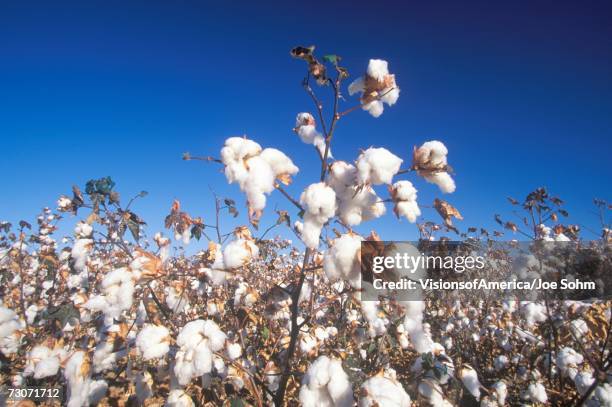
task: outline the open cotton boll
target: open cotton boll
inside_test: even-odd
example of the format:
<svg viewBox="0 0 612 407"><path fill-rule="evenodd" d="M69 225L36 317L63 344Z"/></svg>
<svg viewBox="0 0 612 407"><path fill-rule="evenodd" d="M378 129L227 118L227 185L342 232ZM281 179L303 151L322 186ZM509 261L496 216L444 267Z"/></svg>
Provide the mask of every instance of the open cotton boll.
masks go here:
<svg viewBox="0 0 612 407"><path fill-rule="evenodd" d="M166 401L164 405L166 407L194 407L195 405L192 399L184 390L180 389L174 389L169 392Z"/></svg>
<svg viewBox="0 0 612 407"><path fill-rule="evenodd" d="M179 347L174 364L173 372L178 382L181 386L187 385L193 378L201 376L212 371L213 361L213 353L222 349L226 340L226 336L212 320L199 320L188 322L181 330L176 341Z"/></svg>
<svg viewBox="0 0 612 407"><path fill-rule="evenodd" d="M582 397L586 393L591 386L595 380L593 377L591 372L581 371L583 372L578 372L574 378L574 382L576 386L578 392Z"/></svg>
<svg viewBox="0 0 612 407"><path fill-rule="evenodd" d="M61 348L56 350L40 345L35 347L27 354L26 365L23 374L25 376L32 376L36 379L41 379L47 377L56 375L60 366L61 360L66 357L66 352Z"/></svg>
<svg viewBox="0 0 612 407"><path fill-rule="evenodd" d="M435 172L435 173L424 175L424 179L428 182L437 185L441 191L441 192L446 193L453 193L456 189L456 185L454 181L450 175L446 172Z"/></svg>
<svg viewBox="0 0 612 407"><path fill-rule="evenodd" d="M454 406L443 397L444 393L442 389L438 383L430 380L426 381L419 382L418 389L419 393L428 400L432 407L450 407Z"/></svg>
<svg viewBox="0 0 612 407"><path fill-rule="evenodd" d="M302 193L300 197L300 202L304 208L305 212L304 217L304 222L301 235L302 239L307 247L314 249L318 247L321 230L324 225L330 218L334 216L337 207L336 202L336 195L333 189L321 182L309 185Z"/></svg>
<svg viewBox="0 0 612 407"><path fill-rule="evenodd" d="M417 203L417 190L410 181L396 181L390 189L392 199L395 203L394 212L398 218L404 216L410 222L415 224L417 217L421 215L420 209Z"/></svg>
<svg viewBox="0 0 612 407"><path fill-rule="evenodd" d="M544 322L547 318L547 313L545 305L538 303L532 302L528 302L521 306L521 312L524 317L526 321L528 326L533 326L537 322Z"/></svg>
<svg viewBox="0 0 612 407"><path fill-rule="evenodd" d="M188 311L191 307L189 301L188 294L185 289L180 282L171 285L164 288L165 302L169 309L174 313L180 313Z"/></svg>
<svg viewBox="0 0 612 407"><path fill-rule="evenodd" d="M293 129L304 143L314 145L317 149L321 157L324 157L326 146L324 137L316 129L316 122L313 116L310 113L304 112L298 114L296 118L296 127ZM328 157L332 159L331 149L328 152Z"/></svg>
<svg viewBox="0 0 612 407"><path fill-rule="evenodd" d="M498 405L502 406L505 405L506 398L508 393L507 386L505 382L500 380L493 385L493 388L496 399L498 401Z"/></svg>
<svg viewBox="0 0 612 407"><path fill-rule="evenodd" d="M356 163L357 171L357 179L358 183L375 185L384 184L391 184L393 176L399 171L402 161L404 161L384 148L378 148L370 147L359 155Z"/></svg>
<svg viewBox="0 0 612 407"><path fill-rule="evenodd" d="M388 67L388 62L384 60L378 59L370 59L366 72L368 76L380 82L384 81L385 77L389 74Z"/></svg>
<svg viewBox="0 0 612 407"><path fill-rule="evenodd" d="M75 351L67 361L64 370L64 376L68 384L68 396L67 407L80 407L92 404L97 404L107 391L108 384L102 380L92 381L90 377L90 361L84 351Z"/></svg>
<svg viewBox="0 0 612 407"><path fill-rule="evenodd" d="M245 137L231 137L226 140L224 146L221 151L221 157L224 164L226 164L232 161L239 161L259 154L262 149L258 143Z"/></svg>
<svg viewBox="0 0 612 407"><path fill-rule="evenodd" d="M75 270L80 271L84 271L88 257L89 254L93 245L93 240L86 238L80 238L75 241L71 251L71 256Z"/></svg>
<svg viewBox="0 0 612 407"><path fill-rule="evenodd" d="M396 103L399 97L400 90L395 81L395 75L389 73L387 61L376 59L370 59L365 76L358 78L349 85L349 94L361 93L362 108L367 111L374 117L379 117L384 111L384 102L390 106Z"/></svg>
<svg viewBox="0 0 612 407"><path fill-rule="evenodd" d="M242 349L240 345L236 343L228 343L227 346L227 354L230 359L232 361L240 357L242 353Z"/></svg>
<svg viewBox="0 0 612 407"><path fill-rule="evenodd" d="M556 362L559 369L564 375L569 375L570 368L575 368L582 363L584 360L583 356L570 347L563 347L558 353L556 358Z"/></svg>
<svg viewBox="0 0 612 407"><path fill-rule="evenodd" d="M271 168L276 178L280 178L284 176L288 176L295 175L300 169L296 166L295 166L291 159L279 150L272 148L267 148L262 151L260 156L263 160L267 162Z"/></svg>
<svg viewBox="0 0 612 407"><path fill-rule="evenodd" d="M360 392L359 407L411 407L411 402L410 397L399 382L383 376L375 376L366 380L360 387Z"/></svg>
<svg viewBox="0 0 612 407"><path fill-rule="evenodd" d="M255 243L251 240L242 238L238 238L227 245L223 251L223 262L226 269L233 269L241 267L248 264L252 259L256 259L259 255L259 249Z"/></svg>
<svg viewBox="0 0 612 407"><path fill-rule="evenodd" d="M460 373L460 377L463 384L470 393L479 401L481 393L480 390L481 384L478 379L476 371L472 367L466 366L461 369Z"/></svg>
<svg viewBox="0 0 612 407"><path fill-rule="evenodd" d="M136 345L144 360L158 359L163 357L169 352L170 332L165 326L150 324L145 324L138 334L136 340Z"/></svg>
<svg viewBox="0 0 612 407"><path fill-rule="evenodd" d="M537 382L538 383L532 383L528 386L527 390L526 395L528 399L534 402L542 403L546 403L548 399L545 387L541 383Z"/></svg>
<svg viewBox="0 0 612 407"><path fill-rule="evenodd" d="M6 357L17 352L19 348L21 339L21 335L18 330L25 326L14 311L6 307L0 306L0 350Z"/></svg>
<svg viewBox="0 0 612 407"><path fill-rule="evenodd" d="M82 221L79 221L76 225L74 230L75 234L78 238L87 238L91 236L93 232L93 227L90 225Z"/></svg>
<svg viewBox="0 0 612 407"><path fill-rule="evenodd" d="M310 365L303 378L299 394L299 399L302 406L307 407L331 406L338 407L349 407L353 405L353 392L347 375L344 371L340 360L336 359L331 359L326 356L320 356Z"/></svg>
<svg viewBox="0 0 612 407"><path fill-rule="evenodd" d="M349 280L354 287L359 286L360 272L360 267L359 258L361 247L362 237L352 233L347 233L333 240L332 245L326 252L323 259L323 269L328 278L332 281L343 279Z"/></svg>

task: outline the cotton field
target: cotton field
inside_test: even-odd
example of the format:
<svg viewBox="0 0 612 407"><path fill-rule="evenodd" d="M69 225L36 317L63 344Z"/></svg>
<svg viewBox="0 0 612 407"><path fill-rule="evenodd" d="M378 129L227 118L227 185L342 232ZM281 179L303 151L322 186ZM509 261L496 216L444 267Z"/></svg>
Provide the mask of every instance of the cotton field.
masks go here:
<svg viewBox="0 0 612 407"><path fill-rule="evenodd" d="M296 47L291 56L306 62L305 90L315 103L311 111L296 112L294 138L322 171L306 174L283 152L247 136L229 136L205 157L185 155L184 160L202 161L221 170L218 181L230 183L242 197L241 201L215 197L216 212L196 217L183 211L179 201L170 203L164 231L150 231L131 204L145 193L124 202L111 178L95 179L59 197L56 207L44 209L35 223L0 224L0 398L0 404L28 405L9 399L9 388L62 388L62 399L48 398L37 403L75 407L94 405L197 406L377 406L381 407L559 405L612 406L610 335L612 315L610 302L603 299L560 301L505 299L494 297L439 296L423 291L420 300L404 301L382 296L375 300L362 299L361 250L362 242L385 240L381 232L359 233L353 228L384 216L400 219L424 241L475 239L484 242L504 240L581 242L581 228L566 222L562 201L539 188L520 202L511 199L511 210L522 212L526 220L519 224L497 217L498 231L469 227L458 210L447 201L462 190L453 178L452 153L442 141L425 139L408 144L403 151L389 151L383 136L353 157L336 157L333 141L341 137L342 123L353 115L368 114L379 120L401 100L392 61L372 59L357 70L354 81L336 54L317 59L313 47ZM420 201L414 182L420 176L438 197L434 203ZM226 231L222 220L236 215L243 225ZM273 193L287 203L283 209L269 207L268 200ZM317 94L330 91L333 103L324 107ZM612 237L603 223L600 241L609 246ZM302 193L292 197L283 187L298 184ZM606 214L610 204L596 200L596 208ZM65 225L75 225L68 237L58 232ZM278 217L271 227L266 219ZM294 123L286 123L289 135Z"/></svg>

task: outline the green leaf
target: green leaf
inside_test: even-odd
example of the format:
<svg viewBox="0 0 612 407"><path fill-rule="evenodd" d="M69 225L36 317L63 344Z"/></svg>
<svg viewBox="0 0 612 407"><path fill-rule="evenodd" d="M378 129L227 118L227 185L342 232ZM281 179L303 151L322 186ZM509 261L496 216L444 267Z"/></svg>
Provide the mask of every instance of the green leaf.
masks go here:
<svg viewBox="0 0 612 407"><path fill-rule="evenodd" d="M262 336L266 341L269 338L270 332L268 328L266 327L264 327L262 331Z"/></svg>
<svg viewBox="0 0 612 407"><path fill-rule="evenodd" d="M342 58L337 55L332 54L328 55L323 56L323 60L330 63L334 65L336 65L339 63L341 59Z"/></svg>

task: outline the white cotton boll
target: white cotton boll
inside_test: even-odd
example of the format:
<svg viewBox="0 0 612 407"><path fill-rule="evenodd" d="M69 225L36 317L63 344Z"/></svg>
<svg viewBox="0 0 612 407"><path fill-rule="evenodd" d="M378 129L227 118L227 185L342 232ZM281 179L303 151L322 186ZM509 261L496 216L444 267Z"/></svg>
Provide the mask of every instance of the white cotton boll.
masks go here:
<svg viewBox="0 0 612 407"><path fill-rule="evenodd" d="M332 281L343 279L349 280L353 286L359 285L360 271L359 255L361 248L362 237L352 233L347 233L334 240L330 249L325 253L323 261L323 269L328 278Z"/></svg>
<svg viewBox="0 0 612 407"><path fill-rule="evenodd" d="M93 227L87 223L81 221L76 224L76 225L74 230L75 234L78 238L87 238L91 236L93 232Z"/></svg>
<svg viewBox="0 0 612 407"><path fill-rule="evenodd" d="M418 386L418 390L420 394L424 396L428 400L432 407L451 407L454 405L449 402L443 397L444 392L443 391L438 383L430 381L422 381Z"/></svg>
<svg viewBox="0 0 612 407"><path fill-rule="evenodd" d="M463 384L470 393L479 401L481 393L480 390L481 385L476 372L473 368L469 367L464 367L460 373L460 377Z"/></svg>
<svg viewBox="0 0 612 407"><path fill-rule="evenodd" d="M304 207L306 213L313 215L318 219L320 223L325 223L330 218L334 216L336 209L336 195L333 189L328 186L324 183L320 182L320 183L311 184L301 193L300 202Z"/></svg>
<svg viewBox="0 0 612 407"><path fill-rule="evenodd" d="M238 161L250 157L258 155L262 149L260 145L254 141L246 138L247 137L231 137L226 140L224 146L221 151L221 155L222 161L226 164L232 161Z"/></svg>
<svg viewBox="0 0 612 407"><path fill-rule="evenodd" d="M547 313L545 305L533 302L529 302L521 307L521 311L526 321L528 326L533 326L537 322L544 322L547 318Z"/></svg>
<svg viewBox="0 0 612 407"><path fill-rule="evenodd" d="M556 363L560 370L564 374L568 374L570 368L575 368L579 364L583 363L584 359L582 355L577 352L573 349L568 347L563 347L558 353L556 359Z"/></svg>
<svg viewBox="0 0 612 407"><path fill-rule="evenodd" d="M286 174L287 175L295 175L300 169L296 166L295 166L291 159L279 150L272 148L265 148L260 155L261 158L268 163L276 177Z"/></svg>
<svg viewBox="0 0 612 407"><path fill-rule="evenodd" d="M361 396L359 402L359 407L411 407L411 398L405 391L400 383L387 377L376 376L368 379L361 385L360 390Z"/></svg>
<svg viewBox="0 0 612 407"><path fill-rule="evenodd" d="M251 240L240 238L229 243L223 251L223 260L224 264L227 269L233 269L241 267L248 264L252 259L256 259L259 254L259 249L255 243Z"/></svg>
<svg viewBox="0 0 612 407"><path fill-rule="evenodd" d="M153 386L154 382L152 376L147 370L136 375L134 382L135 382L135 386L136 396L140 404L144 404L147 399L153 396Z"/></svg>
<svg viewBox="0 0 612 407"><path fill-rule="evenodd" d="M422 214L417 203L417 190L410 181L397 181L392 185L391 190L392 197L395 204L394 211L398 217L404 216L410 223L415 223L417 218Z"/></svg>
<svg viewBox="0 0 612 407"><path fill-rule="evenodd" d="M89 253L93 244L93 240L86 238L80 238L75 241L71 251L71 256L74 262L73 264L74 268L78 271L83 271L85 268Z"/></svg>
<svg viewBox="0 0 612 407"><path fill-rule="evenodd" d="M548 399L547 394L545 388L542 384L538 382L539 383L532 383L528 386L527 391L527 395L528 399L534 402L542 403L546 403Z"/></svg>
<svg viewBox="0 0 612 407"><path fill-rule="evenodd" d="M307 407L331 406L338 407L349 407L353 405L353 395L351 386L347 375L342 368L341 361L336 359L331 359L326 356L319 356L309 367L303 378L299 394L299 399L302 406Z"/></svg>
<svg viewBox="0 0 612 407"><path fill-rule="evenodd" d="M177 344L180 348L177 353L173 371L178 382L182 386L187 385L193 378L198 377L211 372L213 364L213 353L222 349L226 340L226 336L213 321L200 319L187 323L181 330L177 338Z"/></svg>
<svg viewBox="0 0 612 407"><path fill-rule="evenodd" d="M384 107L383 102L378 100L375 100L370 102L363 105L363 110L366 110L372 116L376 118L380 117L384 111Z"/></svg>
<svg viewBox="0 0 612 407"><path fill-rule="evenodd" d="M399 87L396 86L390 90L385 90L380 93L384 95L380 97L380 101L385 103L390 106L394 105L397 101L399 98L400 91Z"/></svg>
<svg viewBox="0 0 612 407"><path fill-rule="evenodd" d="M144 360L158 359L163 357L169 352L170 335L169 330L163 326L151 324L145 324L138 334L136 340L136 345Z"/></svg>
<svg viewBox="0 0 612 407"><path fill-rule="evenodd" d="M23 322L19 320L18 315L12 310L6 307L0 306L0 350L4 355L8 356L17 352L19 348L21 339L21 335L18 330L23 327Z"/></svg>
<svg viewBox="0 0 612 407"><path fill-rule="evenodd" d="M495 393L495 396L497 400L499 405L501 406L505 405L506 398L508 393L507 386L505 382L500 380L493 385L493 389Z"/></svg>
<svg viewBox="0 0 612 407"><path fill-rule="evenodd" d="M185 312L189 310L191 306L189 302L187 292L183 288L179 286L175 286L171 285L164 289L165 297L165 302L168 307L172 312L176 313L180 313Z"/></svg>
<svg viewBox="0 0 612 407"><path fill-rule="evenodd" d="M370 184L374 185L383 184L391 184L393 176L399 171L402 161L404 161L384 148L375 148L371 147L361 153L356 162L357 172L357 181L361 184Z"/></svg>
<svg viewBox="0 0 612 407"><path fill-rule="evenodd" d="M597 387L594 392L593 399L597 400L598 404L589 404L595 406L599 406L612 407L612 385L607 383L603 383L603 384Z"/></svg>
<svg viewBox="0 0 612 407"><path fill-rule="evenodd" d="M375 79L380 82L383 82L386 76L389 75L388 66L388 62L384 60L378 59L370 59L366 72L368 76Z"/></svg>
<svg viewBox="0 0 612 407"><path fill-rule="evenodd" d="M59 369L61 359L65 356L65 352L63 349L53 350L45 346L36 346L27 354L26 365L23 374L25 376L32 376L36 379L41 379L47 377L56 375Z"/></svg>
<svg viewBox="0 0 612 407"><path fill-rule="evenodd" d="M180 389L174 389L169 392L168 397L164 405L166 407L194 407L195 405L192 399L184 390Z"/></svg>
<svg viewBox="0 0 612 407"><path fill-rule="evenodd" d="M586 393L595 380L593 377L591 372L583 372L576 373L574 380L578 393L582 396Z"/></svg>
<svg viewBox="0 0 612 407"><path fill-rule="evenodd" d="M363 92L365 88L365 84L364 77L362 76L353 81L348 87L349 95L352 96L357 93L362 92Z"/></svg>
<svg viewBox="0 0 612 407"><path fill-rule="evenodd" d="M107 337L106 339L98 343L94 352L93 361L94 372L99 373L108 370L115 369L119 360L127 354L126 350L122 350L114 352L115 347L112 339Z"/></svg>
<svg viewBox="0 0 612 407"><path fill-rule="evenodd" d="M320 223L320 218L314 215L307 213L304 216L304 222L301 233L301 237L304 243L308 248L314 249L318 248L320 236L324 223Z"/></svg>
<svg viewBox="0 0 612 407"><path fill-rule="evenodd" d="M442 142L435 140L424 142L421 146L417 151L419 161L423 160L427 162L428 166L435 167L442 167L447 165L447 161L448 149Z"/></svg>
<svg viewBox="0 0 612 407"><path fill-rule="evenodd" d="M227 354L230 360L234 360L240 357L242 353L242 349L240 345L236 343L228 343L227 348Z"/></svg>
<svg viewBox="0 0 612 407"><path fill-rule="evenodd" d="M450 175L446 172L435 172L430 174L424 175L424 179L428 182L437 185L443 193L451 193L456 190L456 186L454 181Z"/></svg>
<svg viewBox="0 0 612 407"><path fill-rule="evenodd" d="M303 113L299 113L296 118L296 126L294 130L298 135L303 143L314 145L317 149L321 157L323 157L325 153L326 145L324 138L319 131L316 130L316 123L314 117L309 113L305 112ZM330 150L328 153L329 158L333 157Z"/></svg>

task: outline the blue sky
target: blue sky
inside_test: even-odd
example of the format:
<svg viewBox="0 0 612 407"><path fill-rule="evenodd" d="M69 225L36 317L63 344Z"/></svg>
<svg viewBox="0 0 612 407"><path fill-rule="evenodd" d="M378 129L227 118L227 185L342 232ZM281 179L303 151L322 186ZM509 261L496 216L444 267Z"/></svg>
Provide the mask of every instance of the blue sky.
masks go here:
<svg viewBox="0 0 612 407"><path fill-rule="evenodd" d="M2 142L0 220L32 219L42 206L53 205L60 194L69 192L72 184L83 185L88 179L111 175L125 199L143 189L150 195L134 207L149 224L150 232L158 231L173 199L180 199L185 210L208 219L213 216L211 190L245 204L237 186L228 186L218 166L180 160L182 152L216 155L227 136L246 134L265 146L277 147L290 155L302 170L289 190L296 198L303 187L317 178L319 168L316 155L291 132L296 112L313 109L300 85L305 66L288 55L291 46L316 44L321 54L338 53L355 77L364 70L369 58L387 58L402 91L398 103L376 120L360 110L340 121L333 148L336 157L352 161L362 147L384 146L409 161L412 146L434 138L446 143L450 151L449 159L456 172L457 192L444 198L459 208L466 219L460 226L491 225L494 213L509 211L506 196L522 197L539 185L564 198L575 222L595 229L597 220L592 213L592 197L610 199L612 126L612 10L609 2L532 1L528 2L377 2L375 6L345 2L229 2L180 1L174 2L21 2L0 4L0 138ZM377 228L386 239L409 239L415 236L415 226L388 215L382 220L365 224L360 231ZM412 177L424 206L440 195L436 187ZM268 210L291 207L277 193L269 200ZM431 209L424 210L427 219L437 217Z"/></svg>

